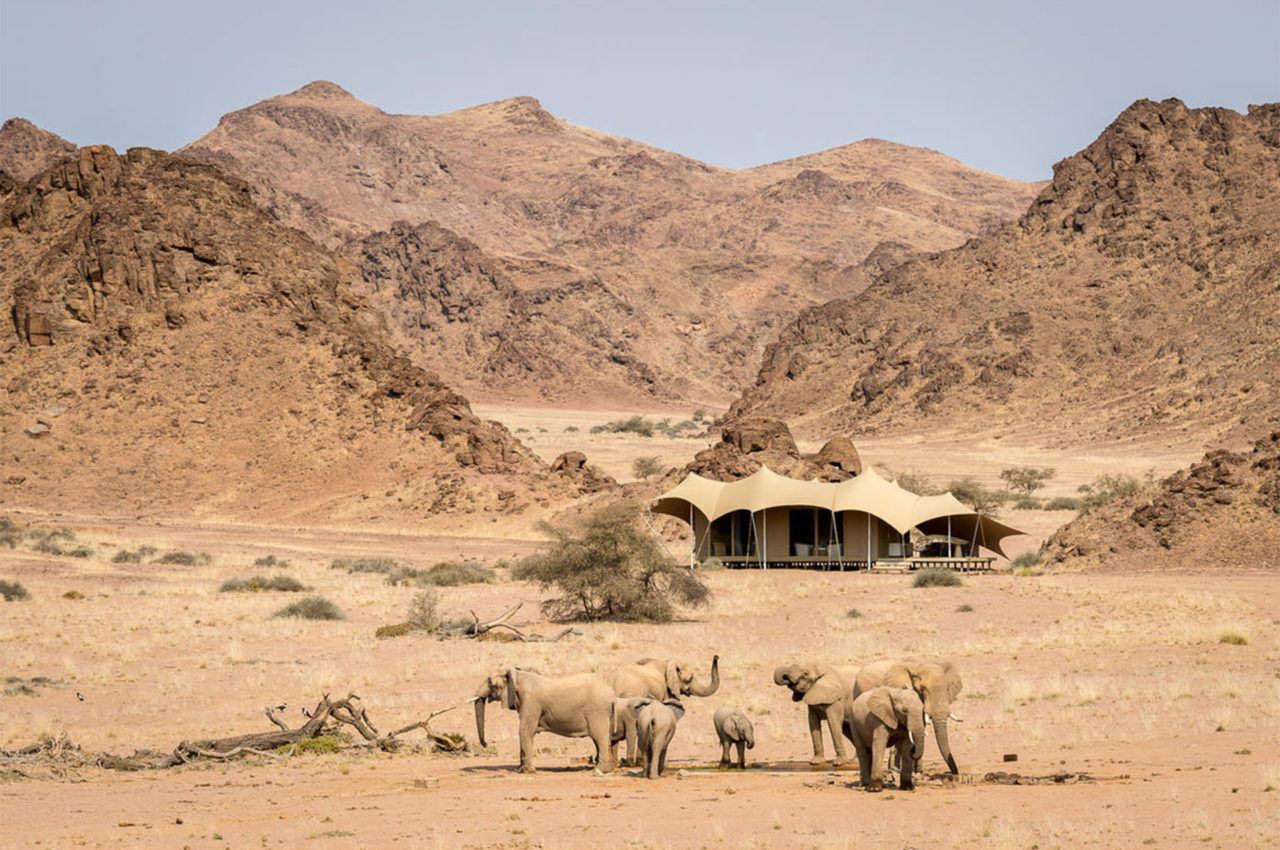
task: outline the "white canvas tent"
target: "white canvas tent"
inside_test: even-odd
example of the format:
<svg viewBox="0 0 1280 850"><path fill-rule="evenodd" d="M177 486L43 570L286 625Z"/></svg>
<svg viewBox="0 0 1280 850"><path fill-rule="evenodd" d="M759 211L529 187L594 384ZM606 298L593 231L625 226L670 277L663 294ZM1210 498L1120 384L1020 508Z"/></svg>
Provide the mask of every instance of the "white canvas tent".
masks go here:
<svg viewBox="0 0 1280 850"><path fill-rule="evenodd" d="M908 557L905 536L914 529L925 535L939 535L971 541L967 553L950 553L973 557L984 547L1002 556L1001 540L1022 532L973 511L949 493L935 496L919 496L881 477L872 468L845 482L804 481L783 477L764 467L749 477L731 482L721 482L691 474L652 503L651 510L689 521L694 533L691 556L703 560L709 557L758 561L762 565L807 559L870 564L883 559Z"/></svg>

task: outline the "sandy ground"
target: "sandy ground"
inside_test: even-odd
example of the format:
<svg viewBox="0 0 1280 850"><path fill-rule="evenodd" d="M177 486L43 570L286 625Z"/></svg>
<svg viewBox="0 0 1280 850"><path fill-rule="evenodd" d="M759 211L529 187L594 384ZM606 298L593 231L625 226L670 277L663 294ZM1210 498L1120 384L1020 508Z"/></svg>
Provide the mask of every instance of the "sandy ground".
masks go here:
<svg viewBox="0 0 1280 850"><path fill-rule="evenodd" d="M487 672L516 663L558 673L594 671L608 678L618 666L643 655L685 657L702 667L720 653L723 685L712 698L692 699L673 744L668 777L649 783L630 770L599 778L582 766L590 743L540 734L537 776L516 775L515 716L490 706L491 752L465 757L360 752L191 766L140 774L30 766L0 784L4 847L590 847L620 842L641 847L1263 847L1280 845L1280 591L1272 574L970 576L960 588L911 589L908 576L751 571L706 573L715 593L713 606L673 625L585 625L582 637L547 645L437 641L424 635L375 640L376 626L401 620L416 590L328 567L333 556L388 555L422 567L453 552L508 558L527 543L346 535L314 529L142 527L100 519L76 533L95 555L80 559L0 548L0 576L21 582L33 598L0 606L4 677L53 683L0 697L0 746L8 750L63 731L85 750L127 754L138 748L172 749L179 741L269 730L262 708L284 702L291 722L322 693L358 693L384 731L464 700ZM801 657L853 664L899 654L946 655L961 665L965 682L953 744L963 773L959 785L942 785L936 748L929 746L924 770L932 776L915 792L862 793L852 772L808 768L809 745L802 712L770 678L774 665ZM218 593L222 580L265 572L252 563L266 552L291 560L285 571L340 605L348 619L332 623L270 618L293 595ZM538 621L539 590L504 578L494 584L441 590L446 615L488 614L520 601L522 626L548 634L559 626ZM747 773L719 772L711 714L721 704L739 705L755 720L758 742ZM111 553L145 543L211 554L212 562L196 567L112 564ZM1071 782L1008 786L983 779L999 769L1034 778L1069 773ZM465 707L436 719L435 728L475 736ZM1227 634L1240 634L1247 644L1222 643Z"/></svg>

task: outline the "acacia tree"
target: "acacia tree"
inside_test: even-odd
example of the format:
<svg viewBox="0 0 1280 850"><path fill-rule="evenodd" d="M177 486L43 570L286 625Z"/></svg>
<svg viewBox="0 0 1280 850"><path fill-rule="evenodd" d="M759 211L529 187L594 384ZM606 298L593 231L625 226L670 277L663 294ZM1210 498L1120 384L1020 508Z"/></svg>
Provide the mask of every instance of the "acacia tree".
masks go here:
<svg viewBox="0 0 1280 850"><path fill-rule="evenodd" d="M675 616L675 606L705 607L711 592L693 572L677 565L659 546L640 522L639 507L633 503L622 502L604 507L572 529L541 522L539 528L553 539L550 550L524 558L513 570L514 578L534 581L544 589L556 589L562 595L543 601L543 613L555 620L607 620L668 622Z"/></svg>
<svg viewBox="0 0 1280 850"><path fill-rule="evenodd" d="M1028 466L1005 468L1000 474L1000 478L1006 482L1006 486L1009 490L1031 496L1056 474L1056 470L1052 468L1039 468Z"/></svg>

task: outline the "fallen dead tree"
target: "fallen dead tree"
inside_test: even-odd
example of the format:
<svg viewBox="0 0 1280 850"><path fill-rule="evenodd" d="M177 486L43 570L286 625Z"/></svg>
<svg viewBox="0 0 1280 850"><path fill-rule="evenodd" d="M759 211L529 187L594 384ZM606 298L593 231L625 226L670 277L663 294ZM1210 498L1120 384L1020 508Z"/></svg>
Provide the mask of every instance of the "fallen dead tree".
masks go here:
<svg viewBox="0 0 1280 850"><path fill-rule="evenodd" d="M503 629L503 632L493 633L503 635L507 639L525 642L537 642L541 641L554 642L571 635L581 636L582 632L572 628L566 628L555 636L550 638L534 633L527 634L507 621L522 607L523 603L519 603L496 619L482 623L474 611L470 612L474 622L463 627L450 634L441 634L444 636L470 638L481 638L497 629Z"/></svg>
<svg viewBox="0 0 1280 850"><path fill-rule="evenodd" d="M265 709L266 716L277 728L272 731L244 734L211 740L183 741L170 752L140 750L129 756L87 752L70 742L65 732L15 751L0 751L0 770L27 776L24 767L43 767L60 776L85 766L130 771L168 768L205 759L228 760L251 755L281 759L294 754L305 741L340 735L350 726L362 740L344 747L396 751L402 744L400 736L419 729L425 733L433 752L466 753L469 748L462 736L442 734L431 728L431 720L459 706L453 706L431 713L428 717L383 735L369 718L365 707L355 693L344 698L332 699L325 694L302 726L291 728L270 706Z"/></svg>

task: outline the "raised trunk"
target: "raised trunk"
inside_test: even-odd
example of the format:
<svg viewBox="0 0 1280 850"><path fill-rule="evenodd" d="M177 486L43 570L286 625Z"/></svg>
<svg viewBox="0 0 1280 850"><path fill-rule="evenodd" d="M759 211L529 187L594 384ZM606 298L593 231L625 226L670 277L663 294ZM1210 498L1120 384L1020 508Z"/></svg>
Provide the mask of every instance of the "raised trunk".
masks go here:
<svg viewBox="0 0 1280 850"><path fill-rule="evenodd" d="M719 684L718 663L718 654L713 659L710 682L708 686L700 686L696 677L689 687L689 695L701 697L709 696L715 693L718 689Z"/></svg>
<svg viewBox="0 0 1280 850"><path fill-rule="evenodd" d="M959 774L956 763L952 755L949 743L947 726L948 720L946 713L940 715L936 714L932 715L935 734L940 752L952 774Z"/></svg>

